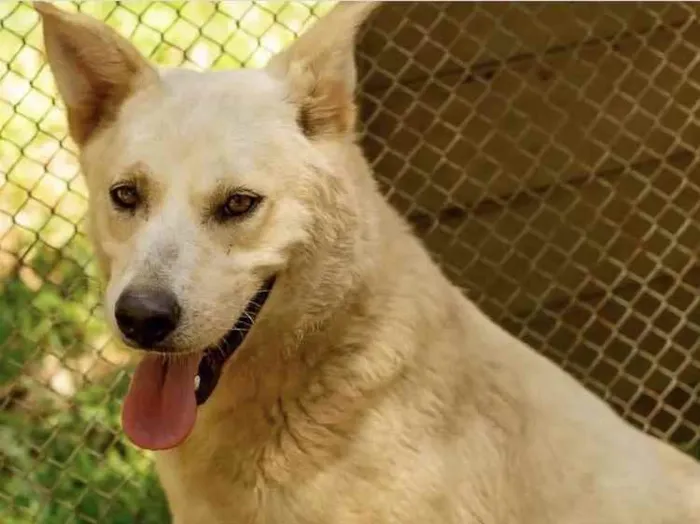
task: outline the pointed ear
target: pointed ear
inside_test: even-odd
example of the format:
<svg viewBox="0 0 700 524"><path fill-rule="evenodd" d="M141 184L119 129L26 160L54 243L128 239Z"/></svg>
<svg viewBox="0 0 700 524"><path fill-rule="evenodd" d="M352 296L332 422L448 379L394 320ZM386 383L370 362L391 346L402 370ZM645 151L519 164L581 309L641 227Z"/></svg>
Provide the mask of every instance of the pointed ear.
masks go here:
<svg viewBox="0 0 700 524"><path fill-rule="evenodd" d="M356 110L354 96L357 81L354 55L355 39L359 27L381 2L340 2L337 6L298 39L287 49L272 58L266 69L273 75L285 80L290 90L290 96L298 108L298 119L300 126L306 135L313 138L323 135L350 135L355 131Z"/></svg>
<svg viewBox="0 0 700 524"><path fill-rule="evenodd" d="M47 2L33 2L42 19L44 40L47 58L61 97L66 105L70 134L78 145L82 146L103 126L115 118L122 103L136 91L148 83L158 81L158 73L131 44L105 24L83 14L66 12Z"/></svg>

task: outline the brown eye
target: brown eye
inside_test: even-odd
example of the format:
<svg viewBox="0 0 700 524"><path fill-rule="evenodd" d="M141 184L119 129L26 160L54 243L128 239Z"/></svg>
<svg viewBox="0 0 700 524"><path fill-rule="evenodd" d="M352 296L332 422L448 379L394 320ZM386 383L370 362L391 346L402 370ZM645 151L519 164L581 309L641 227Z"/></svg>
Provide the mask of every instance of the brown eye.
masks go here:
<svg viewBox="0 0 700 524"><path fill-rule="evenodd" d="M136 186L132 184L120 184L111 188L110 192L110 196L114 205L118 208L126 210L132 210L136 208L140 202L140 197Z"/></svg>
<svg viewBox="0 0 700 524"><path fill-rule="evenodd" d="M253 211L260 201L262 199L255 195L244 193L236 193L229 196L221 209L221 217L225 219L230 218L240 217Z"/></svg>

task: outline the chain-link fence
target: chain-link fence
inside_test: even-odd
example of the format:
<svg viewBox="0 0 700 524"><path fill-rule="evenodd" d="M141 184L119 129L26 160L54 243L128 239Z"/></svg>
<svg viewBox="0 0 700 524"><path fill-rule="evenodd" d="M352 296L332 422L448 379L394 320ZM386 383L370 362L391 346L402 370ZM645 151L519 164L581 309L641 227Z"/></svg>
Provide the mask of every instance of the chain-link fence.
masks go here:
<svg viewBox="0 0 700 524"><path fill-rule="evenodd" d="M390 201L406 215L450 276L502 325L567 368L637 426L692 451L700 441L700 292L700 171L697 158L700 130L696 115L700 98L700 31L697 4L569 3L402 3L389 3L375 13L361 34L358 51L363 146ZM125 389L130 355L111 342L102 324L90 250L81 232L87 196L44 56L38 17L27 3L0 1L0 436L0 522L13 524L41 522L167 522L167 510L145 454L137 451L121 437L118 402ZM81 2L80 9L108 22L158 64L206 68L258 67L334 4L330 3L240 2L127 2Z"/></svg>
<svg viewBox="0 0 700 524"><path fill-rule="evenodd" d="M607 400L631 421L661 438L692 447L700 441L700 266L700 167L697 154L700 144L700 44L699 3L391 3L382 8L364 30L360 45L365 150L390 201L408 217L451 277L502 325L558 362Z"/></svg>

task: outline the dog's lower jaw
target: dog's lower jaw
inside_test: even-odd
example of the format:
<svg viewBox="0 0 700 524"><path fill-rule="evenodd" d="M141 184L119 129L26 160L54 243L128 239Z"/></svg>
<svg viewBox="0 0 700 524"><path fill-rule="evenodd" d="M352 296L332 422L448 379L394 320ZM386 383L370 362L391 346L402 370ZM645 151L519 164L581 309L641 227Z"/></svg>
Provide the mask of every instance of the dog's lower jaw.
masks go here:
<svg viewBox="0 0 700 524"><path fill-rule="evenodd" d="M254 325L258 315L267 301L276 281L276 276L269 277L260 289L249 301L236 323L220 342L205 351L200 362L194 387L197 405L202 405L207 401L217 385L224 365L243 342Z"/></svg>

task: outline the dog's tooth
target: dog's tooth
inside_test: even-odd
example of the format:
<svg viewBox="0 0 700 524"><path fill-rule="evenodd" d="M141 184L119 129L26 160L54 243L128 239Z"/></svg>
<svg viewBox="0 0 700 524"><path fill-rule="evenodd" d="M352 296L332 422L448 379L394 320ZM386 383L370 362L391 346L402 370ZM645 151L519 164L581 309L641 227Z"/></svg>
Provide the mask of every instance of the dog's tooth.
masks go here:
<svg viewBox="0 0 700 524"><path fill-rule="evenodd" d="M199 389L200 383L201 380L199 375L196 375L194 379L194 390L196 391Z"/></svg>

